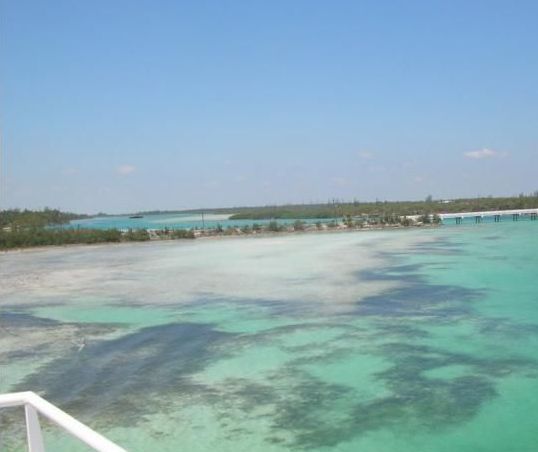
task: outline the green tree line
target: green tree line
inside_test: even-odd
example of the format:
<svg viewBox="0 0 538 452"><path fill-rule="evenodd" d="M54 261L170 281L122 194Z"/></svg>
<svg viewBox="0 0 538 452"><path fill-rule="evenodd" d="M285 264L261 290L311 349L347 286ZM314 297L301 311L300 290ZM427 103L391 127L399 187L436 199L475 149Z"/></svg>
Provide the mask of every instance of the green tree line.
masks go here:
<svg viewBox="0 0 538 452"><path fill-rule="evenodd" d="M66 224L73 220L87 217L87 215L83 215L67 212L63 212L57 209L52 209L46 208L42 210L27 210L13 209L0 211L0 228L11 227L41 227L45 226Z"/></svg>
<svg viewBox="0 0 538 452"><path fill-rule="evenodd" d="M325 219L360 216L396 217L472 211L506 210L515 209L538 208L538 192L528 196L521 195L517 197L497 197L458 199L448 201L434 200L429 197L424 201L383 201L363 203L357 202L340 202L334 201L323 204L272 206L254 207L237 209L230 219L234 220L291 219L310 219L314 218Z"/></svg>
<svg viewBox="0 0 538 452"><path fill-rule="evenodd" d="M120 242L122 239L122 233L117 230L53 229L38 227L28 227L24 228L20 228L9 231L5 230L0 230L0 249L26 248L31 247L53 245L86 244Z"/></svg>

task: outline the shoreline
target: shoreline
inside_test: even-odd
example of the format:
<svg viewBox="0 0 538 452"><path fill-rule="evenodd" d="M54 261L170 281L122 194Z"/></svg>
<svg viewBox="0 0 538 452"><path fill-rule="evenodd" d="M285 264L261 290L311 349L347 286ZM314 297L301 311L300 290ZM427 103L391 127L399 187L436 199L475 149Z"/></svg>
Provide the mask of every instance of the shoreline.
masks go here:
<svg viewBox="0 0 538 452"><path fill-rule="evenodd" d="M154 238L144 241L127 241L113 242L91 243L79 243L67 244L34 246L3 249L0 250L0 255L11 253L21 253L35 251L40 251L64 249L71 249L76 247L87 248L94 247L98 248L114 246L137 245L143 245L172 242L191 243L200 240L204 241L213 240L231 239L264 238L303 235L310 234L330 234L378 231L404 231L424 229L430 230L440 228L442 224L427 224L425 225L413 225L407 226L395 225L373 226L358 228L339 227L321 229L307 228L303 230L266 231L246 233L241 232L232 234L219 233L213 234L201 234L192 239L184 238Z"/></svg>

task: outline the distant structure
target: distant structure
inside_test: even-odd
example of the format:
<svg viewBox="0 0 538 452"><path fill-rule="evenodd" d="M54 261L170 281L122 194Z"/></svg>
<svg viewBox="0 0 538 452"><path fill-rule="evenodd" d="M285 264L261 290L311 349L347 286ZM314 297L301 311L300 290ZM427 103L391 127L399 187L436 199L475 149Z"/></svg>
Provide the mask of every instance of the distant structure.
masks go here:
<svg viewBox="0 0 538 452"><path fill-rule="evenodd" d="M512 221L517 221L522 217L527 217L532 221L536 221L538 216L538 208L532 209L499 210L495 211L471 212L450 213L438 214L442 221L450 219L454 219L457 224L462 224L465 218L474 218L477 224L482 222L484 218L493 218L494 223L501 222L502 218L511 217Z"/></svg>

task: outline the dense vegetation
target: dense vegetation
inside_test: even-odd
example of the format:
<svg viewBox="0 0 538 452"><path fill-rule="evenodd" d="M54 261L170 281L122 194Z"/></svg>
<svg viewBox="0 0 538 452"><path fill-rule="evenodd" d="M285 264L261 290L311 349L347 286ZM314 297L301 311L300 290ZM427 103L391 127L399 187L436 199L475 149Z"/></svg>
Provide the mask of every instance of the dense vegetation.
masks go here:
<svg viewBox="0 0 538 452"><path fill-rule="evenodd" d="M439 223L438 213L453 213L470 211L506 210L515 209L538 208L538 191L530 195L514 197L494 197L452 200L448 201L434 200L429 196L423 201L411 201L397 202L381 201L364 203L358 202L343 202L335 200L322 204L226 208L184 211L175 213L197 213L206 212L231 214L231 219L272 220L264 226L255 223L250 226L224 228L220 225L213 229L203 231L183 230L163 230L159 231L131 230L123 232L115 229L108 230L59 228L55 227L86 216L50 209L35 211L17 209L0 211L0 249L7 249L49 245L86 244L133 241L146 241L152 239L193 239L198 235L224 235L247 234L262 232L301 231L309 229L338 228L355 229L376 226L407 226ZM300 219L320 218L316 225L308 225ZM278 224L279 219L296 219L292 225Z"/></svg>
<svg viewBox="0 0 538 452"><path fill-rule="evenodd" d="M152 238L149 232L143 229L133 230L129 230L125 232L115 229L102 230L94 229L69 229L30 227L19 227L11 229L0 229L0 250L5 249L23 248L53 245L88 244L130 242L139 242L148 241ZM165 240L188 239L194 239L195 235L193 231L180 229L178 230L169 230L155 231L154 238Z"/></svg>
<svg viewBox="0 0 538 452"><path fill-rule="evenodd" d="M0 228L15 226L36 227L41 227L45 226L66 224L73 220L88 217L85 215L81 215L62 211L55 209L44 208L46 209L38 211L13 209L0 211Z"/></svg>
<svg viewBox="0 0 538 452"><path fill-rule="evenodd" d="M270 219L307 219L318 218L323 219L364 216L393 217L474 211L500 210L534 208L538 208L538 192L528 196L521 195L517 197L459 199L447 201L433 200L429 197L424 201L405 201L401 202L383 201L364 203L356 202L340 202L336 200L323 204L271 206L244 208L234 209L236 213L232 215L230 219L249 219L253 220Z"/></svg>
<svg viewBox="0 0 538 452"><path fill-rule="evenodd" d="M51 245L59 245L81 243L91 243L120 242L122 232L113 230L82 230L49 228L52 226L56 226L68 223L72 220L87 217L82 215L45 208L44 210L36 211L15 209L0 211L0 249L7 249Z"/></svg>
<svg viewBox="0 0 538 452"><path fill-rule="evenodd" d="M57 245L133 242L147 241L151 239L149 231L144 230L130 230L123 232L117 229L99 230L101 229L60 228L54 226L60 226L74 219L86 217L80 215L49 209L45 209L41 211L19 210L8 210L0 212L0 250L5 249L23 248L40 246ZM169 239L194 238L194 232L185 230L175 230L171 231L165 230L158 233L156 238Z"/></svg>
<svg viewBox="0 0 538 452"><path fill-rule="evenodd" d="M15 229L10 231L6 230L0 230L0 249L6 249L21 248L52 245L85 244L120 242L122 238L121 232L117 230L87 230L65 229L53 229L32 227Z"/></svg>
<svg viewBox="0 0 538 452"><path fill-rule="evenodd" d="M468 198L449 200L433 200L431 196L421 201L380 201L372 202L346 201L335 199L322 204L270 205L265 206L197 209L192 210L154 211L136 212L144 215L157 214L199 214L203 213L228 214L232 215L230 219L249 219L253 220L272 219L331 219L348 216L376 216L380 217L395 216L405 216L473 211L502 210L534 208L538 208L538 191L527 195L523 194L511 197L494 197Z"/></svg>
<svg viewBox="0 0 538 452"><path fill-rule="evenodd" d="M158 237L162 239L194 239L195 235L192 230L180 229L166 229L160 230L155 232Z"/></svg>

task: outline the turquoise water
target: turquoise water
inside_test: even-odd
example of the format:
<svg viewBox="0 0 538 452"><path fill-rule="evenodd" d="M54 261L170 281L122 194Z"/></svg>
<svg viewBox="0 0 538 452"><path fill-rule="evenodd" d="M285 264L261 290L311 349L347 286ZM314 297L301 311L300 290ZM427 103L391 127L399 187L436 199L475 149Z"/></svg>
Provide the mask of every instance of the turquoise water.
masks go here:
<svg viewBox="0 0 538 452"><path fill-rule="evenodd" d="M150 215L146 215L142 218L129 218L129 216L120 216L98 217L71 221L69 226L74 227L102 229L169 229L216 228L219 224L224 228L231 226L235 227L250 226L254 223L262 225L269 223L270 220L229 220L230 215L212 214L205 214L203 221L201 214L154 214ZM294 219L283 220L277 220L281 224L293 224ZM327 222L328 220L309 219L304 222L313 224L318 221Z"/></svg>
<svg viewBox="0 0 538 452"><path fill-rule="evenodd" d="M230 215L218 214L205 214L203 222L201 214L154 214L147 215L142 218L129 218L129 216L118 216L98 217L71 221L68 227L78 228L109 229L172 229L215 228L220 224L223 228L232 227L252 226L253 223L264 225L268 224L270 220L229 220ZM330 219L306 219L301 221L310 224L314 224L317 222L327 223ZM477 223L475 217L465 217L462 222L463 225L469 225ZM501 223L513 222L513 215L501 215ZM494 223L494 217L485 217L480 219L480 223ZM277 223L284 224L293 224L296 219L280 219ZM518 217L518 221L531 221L530 215L522 215ZM442 222L446 225L456 225L456 219L447 219Z"/></svg>
<svg viewBox="0 0 538 452"><path fill-rule="evenodd" d="M60 249L0 255L1 352L0 391L34 390L132 451L296 451L534 451L538 442L536 414L538 406L538 296L535 289L538 265L538 222L506 222L498 224L464 225L427 230L340 233L282 237L233 239ZM83 450L50 427L45 438L52 451ZM10 427L10 450L16 450L21 431ZM2 430L13 424L15 413L2 417Z"/></svg>

